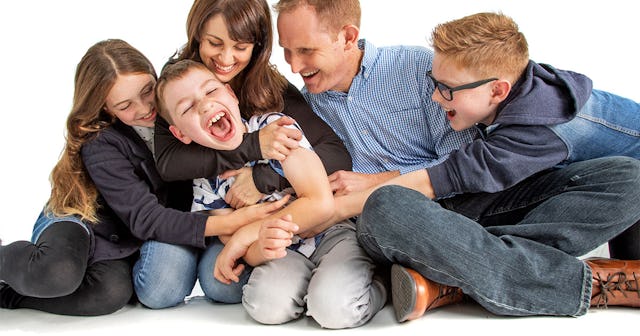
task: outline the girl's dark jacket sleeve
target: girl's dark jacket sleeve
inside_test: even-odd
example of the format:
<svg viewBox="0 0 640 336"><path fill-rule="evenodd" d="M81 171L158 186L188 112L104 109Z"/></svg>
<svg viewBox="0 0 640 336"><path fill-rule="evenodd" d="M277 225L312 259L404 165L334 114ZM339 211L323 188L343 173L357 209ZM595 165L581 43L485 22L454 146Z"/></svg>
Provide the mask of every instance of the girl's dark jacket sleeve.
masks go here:
<svg viewBox="0 0 640 336"><path fill-rule="evenodd" d="M157 172L152 154L134 130L120 122L103 130L93 139L84 144L81 151L84 164L99 193L98 223L91 225L95 235L95 249L93 261L119 259L135 253L142 243L147 240L155 240L173 244L179 244L205 248L204 234L207 216L201 214L189 212L192 199L192 181L164 182Z"/></svg>
<svg viewBox="0 0 640 336"><path fill-rule="evenodd" d="M246 162L261 159L258 136L258 132L248 133L239 148L234 151L218 151L195 144L185 145L173 136L169 130L166 121L160 120L156 122L155 141L155 146L157 165L161 175L166 180L180 180L215 176L229 169L236 169L242 167ZM341 170L351 170L352 164L351 158L344 144L330 127L312 111L302 95L293 84L289 83L284 95L285 106L282 112L294 118L302 128L307 138L323 163L328 174ZM266 194L289 187L288 181L279 175L267 165L258 165L253 168L254 182L259 191Z"/></svg>

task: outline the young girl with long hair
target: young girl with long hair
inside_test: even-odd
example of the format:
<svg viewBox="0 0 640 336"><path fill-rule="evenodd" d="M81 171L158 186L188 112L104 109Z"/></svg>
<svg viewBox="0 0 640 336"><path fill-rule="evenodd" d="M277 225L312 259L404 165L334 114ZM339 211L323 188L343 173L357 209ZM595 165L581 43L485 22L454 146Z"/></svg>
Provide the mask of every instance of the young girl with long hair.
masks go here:
<svg viewBox="0 0 640 336"><path fill-rule="evenodd" d="M88 49L76 69L73 105L67 120L66 143L60 159L51 173L52 193L34 226L31 241L17 241L0 248L0 308L29 308L64 315L100 315L112 313L123 307L134 296L131 267L143 242L149 239L199 248L205 247L205 237L234 232L238 227L266 216L283 204L258 205L224 216L214 217L188 212L191 200L191 184L182 182L165 183L157 172L152 152L152 133L156 116L155 93L156 74L150 60L123 40L100 41ZM153 281L161 281L163 277L155 277Z"/></svg>

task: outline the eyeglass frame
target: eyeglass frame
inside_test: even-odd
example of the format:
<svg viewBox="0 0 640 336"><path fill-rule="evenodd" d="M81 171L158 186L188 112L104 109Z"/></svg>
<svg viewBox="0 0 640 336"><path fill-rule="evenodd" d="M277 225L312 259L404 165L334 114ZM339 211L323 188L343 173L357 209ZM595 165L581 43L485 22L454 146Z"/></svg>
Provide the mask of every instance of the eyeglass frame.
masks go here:
<svg viewBox="0 0 640 336"><path fill-rule="evenodd" d="M499 80L499 78L491 78L478 81L454 87L453 88L439 81L433 77L431 69L427 73L434 85L434 88L438 90L443 99L447 101L453 101L453 92L468 89L472 89L493 81ZM449 99L443 92L443 87L449 94Z"/></svg>

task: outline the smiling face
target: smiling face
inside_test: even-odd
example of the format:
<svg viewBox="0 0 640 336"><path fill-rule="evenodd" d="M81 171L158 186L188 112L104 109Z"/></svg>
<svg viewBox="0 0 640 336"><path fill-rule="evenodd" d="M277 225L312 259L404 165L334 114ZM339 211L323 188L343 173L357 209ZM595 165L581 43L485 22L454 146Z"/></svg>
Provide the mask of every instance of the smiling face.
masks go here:
<svg viewBox="0 0 640 336"><path fill-rule="evenodd" d="M215 75L221 82L228 83L236 76L245 69L250 62L254 47L254 43L236 41L231 39L226 25L226 22L222 15L218 14L207 20L202 29L201 35L202 37L199 46L199 54L202 61Z"/></svg>
<svg viewBox="0 0 640 336"><path fill-rule="evenodd" d="M134 126L153 127L157 113L154 100L154 88L156 81L154 77L150 74L136 73L138 74L130 74L118 75L117 79L107 96L104 108L107 112L115 116L121 121L127 125Z"/></svg>
<svg viewBox="0 0 640 336"><path fill-rule="evenodd" d="M295 10L280 13L277 20L277 26L279 34L279 44L284 50L285 59L291 67L291 72L300 74L308 91L312 93L319 93L330 90L347 92L357 69L351 69L352 62L348 61L345 49L345 33L342 29L337 35L330 32L318 18L313 8L309 6L298 6Z"/></svg>
<svg viewBox="0 0 640 336"><path fill-rule="evenodd" d="M495 117L498 103L494 90L494 85L499 81L495 81L470 89L461 90L453 92L453 99L450 101L445 100L436 88L432 95L432 100L436 102L446 111L448 120L454 130L459 131L470 128L479 123L490 125L493 121ZM432 64L432 75L436 80L445 84L450 87L454 87L482 80L465 69L459 67L444 56L436 52Z"/></svg>
<svg viewBox="0 0 640 336"><path fill-rule="evenodd" d="M210 71L197 67L191 67L181 76L166 83L162 96L164 104L174 124L169 127L174 136L187 144L193 141L203 146L219 150L232 150L238 147L242 141L246 129L240 115L237 98L229 86L221 83Z"/></svg>

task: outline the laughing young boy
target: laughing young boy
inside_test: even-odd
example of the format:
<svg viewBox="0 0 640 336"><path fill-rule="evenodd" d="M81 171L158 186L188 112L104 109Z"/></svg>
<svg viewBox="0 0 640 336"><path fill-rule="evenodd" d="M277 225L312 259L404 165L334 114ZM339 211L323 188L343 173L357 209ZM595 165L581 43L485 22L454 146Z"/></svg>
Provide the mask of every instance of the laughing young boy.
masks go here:
<svg viewBox="0 0 640 336"><path fill-rule="evenodd" d="M247 281L242 294L242 302L248 313L259 322L267 324L281 324L302 316L306 308L306 315L313 317L322 327L334 329L356 327L365 323L383 307L386 300L386 289L372 280L372 261L357 243L354 226L347 222L339 223L312 237L300 238L307 231L312 231L315 225L323 224L332 216L334 209L333 197L325 169L304 136L299 148L292 150L284 161L268 161L272 168L290 181L293 190L282 190L266 196L263 201L275 200L291 193L292 201L285 207L266 220L249 224L239 229L229 238L221 237L225 244L216 257L215 277L225 284ZM230 87L220 82L211 71L199 62L184 60L166 66L158 80L156 97L160 113L170 124L169 129L175 137L187 144L192 141L215 150L233 150L240 144L245 133L256 131L283 115L278 113L256 114L246 121L241 118L237 99ZM215 177L194 180L194 201L192 210L233 210L224 201L224 194L234 180ZM254 267L252 271L245 267L241 260ZM208 249L220 249L219 244Z"/></svg>

